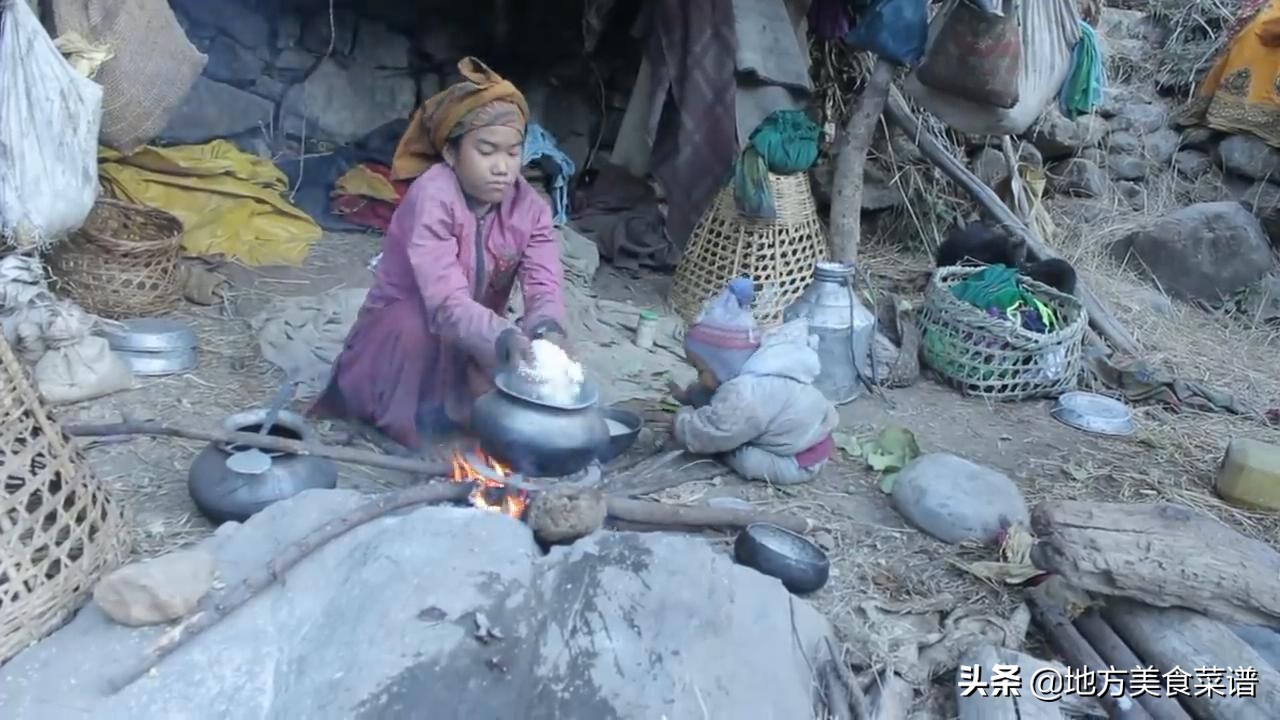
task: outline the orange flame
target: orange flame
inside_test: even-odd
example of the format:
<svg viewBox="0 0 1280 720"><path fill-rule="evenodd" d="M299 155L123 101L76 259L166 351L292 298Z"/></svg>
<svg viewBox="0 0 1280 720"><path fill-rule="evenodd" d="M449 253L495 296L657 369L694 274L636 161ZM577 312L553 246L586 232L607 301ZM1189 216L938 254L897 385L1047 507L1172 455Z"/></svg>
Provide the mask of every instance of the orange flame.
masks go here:
<svg viewBox="0 0 1280 720"><path fill-rule="evenodd" d="M473 506L489 511L500 512L517 519L522 517L527 501L527 494L525 490L509 487L500 480L507 477L511 474L508 468L485 454L477 448L470 458L487 466L483 471L473 466L466 456L455 449L452 458L452 471L451 480L458 483L467 482L474 483L474 488L468 497ZM502 499L497 502L490 501L488 491L499 491Z"/></svg>

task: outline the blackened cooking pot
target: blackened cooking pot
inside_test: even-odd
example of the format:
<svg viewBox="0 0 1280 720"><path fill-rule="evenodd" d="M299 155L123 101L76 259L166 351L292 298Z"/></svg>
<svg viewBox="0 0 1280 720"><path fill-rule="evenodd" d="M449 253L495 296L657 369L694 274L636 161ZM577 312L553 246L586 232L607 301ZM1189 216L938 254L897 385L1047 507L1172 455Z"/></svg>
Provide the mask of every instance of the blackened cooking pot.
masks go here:
<svg viewBox="0 0 1280 720"><path fill-rule="evenodd" d="M495 389L476 400L471 413L471 428L477 437L482 451L518 473L536 477L560 477L575 474L590 465L609 440L608 429L598 403L598 392L592 384L584 383L576 402L567 406L554 405L540 399L515 377L501 372L495 379Z"/></svg>

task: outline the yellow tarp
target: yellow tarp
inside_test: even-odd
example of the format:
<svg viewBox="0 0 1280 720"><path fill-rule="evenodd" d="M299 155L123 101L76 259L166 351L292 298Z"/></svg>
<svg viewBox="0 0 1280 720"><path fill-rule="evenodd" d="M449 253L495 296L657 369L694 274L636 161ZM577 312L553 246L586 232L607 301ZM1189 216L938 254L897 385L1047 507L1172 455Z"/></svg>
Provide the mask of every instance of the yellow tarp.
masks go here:
<svg viewBox="0 0 1280 720"><path fill-rule="evenodd" d="M331 195L345 194L371 198L392 203L398 203L399 196L391 182L386 178L374 172L363 165L355 165L336 181Z"/></svg>
<svg viewBox="0 0 1280 720"><path fill-rule="evenodd" d="M284 194L288 189L286 176L268 160L241 151L228 141L216 140L206 144L159 148L148 146L126 157L104 146L99 149L99 180L109 194L124 200L165 210L179 218L185 225L184 250L192 255L233 257L249 265L299 265L305 259L311 244L322 235L322 230L307 214L290 204Z"/></svg>

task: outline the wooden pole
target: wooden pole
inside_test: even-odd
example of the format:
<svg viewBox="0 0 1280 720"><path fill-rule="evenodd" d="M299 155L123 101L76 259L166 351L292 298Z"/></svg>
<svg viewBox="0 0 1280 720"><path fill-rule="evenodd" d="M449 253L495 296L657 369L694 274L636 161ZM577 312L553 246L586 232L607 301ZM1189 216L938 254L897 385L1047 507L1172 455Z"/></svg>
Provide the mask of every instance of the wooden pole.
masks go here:
<svg viewBox="0 0 1280 720"><path fill-rule="evenodd" d="M249 600L273 584L298 563L331 541L355 528L400 509L427 504L462 501L467 498L473 487L471 483L436 482L418 486L402 491L380 495L350 512L327 522L297 541L287 546L267 565L246 577L241 583L215 597L206 607L163 636L138 664L125 668L110 685L111 692L115 693L147 674L163 659L187 642L224 619Z"/></svg>
<svg viewBox="0 0 1280 720"><path fill-rule="evenodd" d="M856 264L860 244L862 199L866 158L874 134L875 126L882 116L895 73L895 65L882 58L877 58L871 74L855 104L847 121L836 156L830 211L830 240L833 259L851 265Z"/></svg>
<svg viewBox="0 0 1280 720"><path fill-rule="evenodd" d="M1055 253L999 199L995 192L974 175L955 158L922 126L897 88L891 88L885 109L887 119L902 130L919 148L924 156L973 197L976 202L1000 223L1016 234L1025 242L1030 254L1040 260L1060 257ZM1116 350L1134 357L1141 355L1137 342L1113 317L1090 288L1082 280L1077 287L1077 294L1088 315L1091 327Z"/></svg>
<svg viewBox="0 0 1280 720"><path fill-rule="evenodd" d="M1146 669L1149 665L1141 661L1094 608L1075 618L1075 626L1080 633L1107 663L1114 667L1130 671L1140 668ZM1177 701L1163 693L1159 696L1146 692L1135 697L1154 720L1193 720Z"/></svg>
<svg viewBox="0 0 1280 720"><path fill-rule="evenodd" d="M208 431L149 421L128 421L119 423L97 424L71 424L62 426L64 433L73 437L106 437L136 435L172 437L215 443L236 445L305 456L321 457L333 460L433 477L446 475L452 470L449 464L422 458L398 457L381 453L300 441L276 436L242 432Z"/></svg>
<svg viewBox="0 0 1280 720"><path fill-rule="evenodd" d="M1053 600L1045 585L1030 588L1026 594L1027 603L1032 612L1033 617L1057 650L1066 659L1068 666L1079 670L1090 669L1096 672L1107 670L1108 666L1072 624L1065 610ZM1113 720L1152 720L1150 714L1130 696L1126 677L1119 677L1124 693L1121 697L1113 697L1109 688L1103 688L1099 699ZM1132 668L1116 668L1126 674Z"/></svg>
<svg viewBox="0 0 1280 720"><path fill-rule="evenodd" d="M729 508L702 506L670 505L657 502L620 497L608 497L607 502L607 514L611 518L632 523L669 527L728 528L740 529L754 523L770 523L800 534L811 532L814 526L808 519L777 513Z"/></svg>
<svg viewBox="0 0 1280 720"><path fill-rule="evenodd" d="M1263 720L1276 717L1280 699L1280 673L1224 624L1187 609L1178 608L1160 609L1116 597L1102 609L1103 617L1134 651L1149 664L1162 670L1167 681L1175 667L1182 671L1189 687L1178 687L1178 700L1196 720ZM1254 670L1252 694L1229 693L1228 679L1237 667ZM1213 692L1197 692L1196 674L1200 674L1200 684L1205 682L1204 668L1222 668L1226 671L1210 684L1216 686Z"/></svg>

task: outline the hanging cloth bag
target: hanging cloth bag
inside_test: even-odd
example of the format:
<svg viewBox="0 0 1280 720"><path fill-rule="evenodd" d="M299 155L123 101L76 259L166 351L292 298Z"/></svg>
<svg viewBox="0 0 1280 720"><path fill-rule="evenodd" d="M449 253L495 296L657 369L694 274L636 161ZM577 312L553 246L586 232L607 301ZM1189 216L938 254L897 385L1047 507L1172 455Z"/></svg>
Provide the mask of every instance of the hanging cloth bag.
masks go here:
<svg viewBox="0 0 1280 720"><path fill-rule="evenodd" d="M955 131L977 135L1018 135L1026 132L1057 97L1072 66L1072 52L1080 38L1080 16L1075 0L1022 0L1013 4L1021 33L1021 67L1017 75L1018 101L1012 108L1003 108L987 103L975 102L925 84L916 71L909 73L903 84L905 94ZM946 18L955 6L965 0L950 0L930 24L930 46L937 41Z"/></svg>
<svg viewBox="0 0 1280 720"><path fill-rule="evenodd" d="M1014 107L1020 98L1018 82L1022 64L1022 43L1018 17L1014 9L1015 0L1003 0L1003 15L992 15L964 1L952 5L946 17L939 20L941 27L917 71L921 83L970 101L1007 109Z"/></svg>

